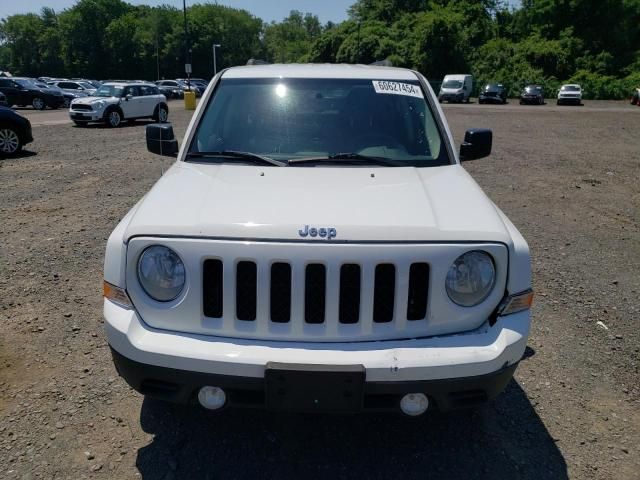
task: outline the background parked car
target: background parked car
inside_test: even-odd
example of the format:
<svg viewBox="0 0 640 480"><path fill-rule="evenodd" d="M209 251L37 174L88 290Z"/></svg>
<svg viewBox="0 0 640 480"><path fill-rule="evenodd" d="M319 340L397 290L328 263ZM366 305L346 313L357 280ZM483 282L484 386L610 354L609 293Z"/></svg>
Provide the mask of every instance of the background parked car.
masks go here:
<svg viewBox="0 0 640 480"><path fill-rule="evenodd" d="M77 78L72 78L71 81L82 82L88 84L95 89L99 88L100 87L102 83L96 80L91 79Z"/></svg>
<svg viewBox="0 0 640 480"><path fill-rule="evenodd" d="M21 107L29 105L38 110L44 110L47 106L54 109L63 106L64 102L64 97L60 92L38 86L36 80L30 78L12 77L10 78L0 78L0 92L4 93L7 98L7 104L10 106L17 105Z"/></svg>
<svg viewBox="0 0 640 480"><path fill-rule="evenodd" d="M160 91L164 94L167 99L175 99L184 98L184 89L179 83L174 80L162 80L155 82Z"/></svg>
<svg viewBox="0 0 640 480"><path fill-rule="evenodd" d="M448 103L455 102L461 103L464 102L468 103L470 98L471 92L473 88L473 79L472 75L464 74L454 74L450 75L446 75L444 78L438 94L438 98L439 102L447 101Z"/></svg>
<svg viewBox="0 0 640 480"><path fill-rule="evenodd" d="M161 94L157 86L146 82L130 83L115 82L103 84L93 96L74 100L71 104L69 111L70 118L79 126L83 126L90 122L104 122L108 127L119 127L123 121L141 118L152 118L157 122L166 122L169 112L165 96Z"/></svg>
<svg viewBox="0 0 640 480"><path fill-rule="evenodd" d="M544 96L544 91L542 86L538 85L527 85L523 90L520 96L520 105L525 104L535 104L542 105L545 103Z"/></svg>
<svg viewBox="0 0 640 480"><path fill-rule="evenodd" d="M0 156L9 156L14 155L20 151L24 145L33 141L31 125L28 119L27 119L11 109L6 107L0 107Z"/></svg>
<svg viewBox="0 0 640 480"><path fill-rule="evenodd" d="M640 87L637 87L632 95L631 102L629 102L633 105L637 105L640 106Z"/></svg>
<svg viewBox="0 0 640 480"><path fill-rule="evenodd" d="M560 89L557 96L557 105L567 104L571 103L572 104L581 105L582 101L582 90L580 85L576 84L564 84Z"/></svg>
<svg viewBox="0 0 640 480"><path fill-rule="evenodd" d="M85 91L71 91L63 90L58 87L54 84L37 83L36 85L42 88L46 88L55 92L58 92L62 94L64 99L63 107L68 108L74 99L89 96Z"/></svg>
<svg viewBox="0 0 640 480"><path fill-rule="evenodd" d="M487 84L482 90L479 96L478 100L480 104L489 103L496 103L507 104L507 92L505 87L501 84Z"/></svg>
<svg viewBox="0 0 640 480"><path fill-rule="evenodd" d="M64 91L73 92L79 92L84 93L88 95L95 93L96 89L93 85L83 81L78 81L64 80L62 81L57 81L47 82L48 85L53 85Z"/></svg>
<svg viewBox="0 0 640 480"><path fill-rule="evenodd" d="M196 97L200 97L204 92L206 90L206 86L204 86L198 82L190 79L188 83L186 78L180 78L175 80L180 83L185 91L189 91L191 90L195 92Z"/></svg>

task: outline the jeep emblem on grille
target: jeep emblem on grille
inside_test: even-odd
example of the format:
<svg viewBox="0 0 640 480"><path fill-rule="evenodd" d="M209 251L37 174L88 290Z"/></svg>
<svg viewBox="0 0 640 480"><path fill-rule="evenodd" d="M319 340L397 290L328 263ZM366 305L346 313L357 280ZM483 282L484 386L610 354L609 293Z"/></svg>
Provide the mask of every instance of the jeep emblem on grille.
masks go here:
<svg viewBox="0 0 640 480"><path fill-rule="evenodd" d="M318 237L329 240L334 239L337 235L337 230L332 227L319 227L321 228L313 227L308 226L310 225L306 225L298 231L299 235L304 238L306 237L310 237L314 238Z"/></svg>

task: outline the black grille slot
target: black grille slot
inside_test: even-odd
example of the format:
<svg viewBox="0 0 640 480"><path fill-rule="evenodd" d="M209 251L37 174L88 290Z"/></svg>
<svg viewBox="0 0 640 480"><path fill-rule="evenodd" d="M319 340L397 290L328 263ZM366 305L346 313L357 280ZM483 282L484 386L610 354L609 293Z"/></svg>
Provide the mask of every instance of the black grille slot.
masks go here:
<svg viewBox="0 0 640 480"><path fill-rule="evenodd" d="M426 318L427 304L429 273L429 266L425 263L413 263L410 268L408 291L407 320L420 320Z"/></svg>
<svg viewBox="0 0 640 480"><path fill-rule="evenodd" d="M291 266L287 263L274 263L271 267L270 298L270 317L273 322L285 323L290 321L291 311Z"/></svg>
<svg viewBox="0 0 640 480"><path fill-rule="evenodd" d="M223 314L223 266L222 261L210 259L211 260L205 260L203 268L203 308L205 316L215 318L221 318Z"/></svg>
<svg viewBox="0 0 640 480"><path fill-rule="evenodd" d="M325 313L326 281L326 269L324 265L320 264L310 264L306 266L305 283L305 319L307 323L314 324L320 324L324 322Z"/></svg>
<svg viewBox="0 0 640 480"><path fill-rule="evenodd" d="M83 111L91 111L92 109L93 108L89 105L81 104L74 104L72 108L72 110Z"/></svg>
<svg viewBox="0 0 640 480"><path fill-rule="evenodd" d="M237 264L236 273L236 316L238 320L252 321L256 320L257 279L257 268L255 262L246 261L242 261Z"/></svg>
<svg viewBox="0 0 640 480"><path fill-rule="evenodd" d="M350 324L357 323L359 319L360 303L361 275L361 269L359 265L355 264L345 264L341 266L340 275L339 315L339 319L340 323Z"/></svg>
<svg viewBox="0 0 640 480"><path fill-rule="evenodd" d="M395 266L392 264L380 264L376 266L375 275L374 297L373 320L377 323L382 323L389 322L393 319L394 311L395 281Z"/></svg>

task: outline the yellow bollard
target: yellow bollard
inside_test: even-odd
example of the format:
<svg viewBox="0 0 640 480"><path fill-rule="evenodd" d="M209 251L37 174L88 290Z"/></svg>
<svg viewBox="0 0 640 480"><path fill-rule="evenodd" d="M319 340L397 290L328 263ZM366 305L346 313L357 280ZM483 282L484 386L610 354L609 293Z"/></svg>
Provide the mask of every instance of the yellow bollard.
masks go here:
<svg viewBox="0 0 640 480"><path fill-rule="evenodd" d="M185 110L195 110L196 106L196 97L195 92L189 91L188 91L184 93L184 98Z"/></svg>

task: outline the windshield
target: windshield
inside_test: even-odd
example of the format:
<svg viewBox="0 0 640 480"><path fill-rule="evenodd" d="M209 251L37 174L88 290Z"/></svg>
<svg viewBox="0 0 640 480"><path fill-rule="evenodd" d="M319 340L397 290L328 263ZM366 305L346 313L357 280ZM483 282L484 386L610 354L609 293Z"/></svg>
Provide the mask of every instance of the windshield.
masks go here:
<svg viewBox="0 0 640 480"><path fill-rule="evenodd" d="M116 86L110 85L103 85L92 95L99 97L122 97L123 87Z"/></svg>
<svg viewBox="0 0 640 480"><path fill-rule="evenodd" d="M528 86L524 89L529 93L538 93L541 91L541 87L537 86Z"/></svg>
<svg viewBox="0 0 640 480"><path fill-rule="evenodd" d="M485 86L485 91L488 92L495 92L499 91L503 88L502 85L490 84Z"/></svg>
<svg viewBox="0 0 640 480"><path fill-rule="evenodd" d="M95 89L95 86L87 82L78 82L81 86L87 89Z"/></svg>
<svg viewBox="0 0 640 480"><path fill-rule="evenodd" d="M223 79L207 107L189 149L189 153L231 151L252 153L283 161L313 157L326 157L347 153L404 161L408 165L424 166L441 165L450 163L434 118L424 99L418 82L396 82L344 79Z"/></svg>
<svg viewBox="0 0 640 480"><path fill-rule="evenodd" d="M455 89L463 88L462 87L463 85L461 81L457 80L447 80L449 81L445 81L442 85L442 88Z"/></svg>
<svg viewBox="0 0 640 480"><path fill-rule="evenodd" d="M565 85L561 87L562 92L563 91L579 91L580 89L580 87L573 85Z"/></svg>
<svg viewBox="0 0 640 480"><path fill-rule="evenodd" d="M34 81L29 79L14 79L14 81L24 88L41 88L43 87L38 87Z"/></svg>

